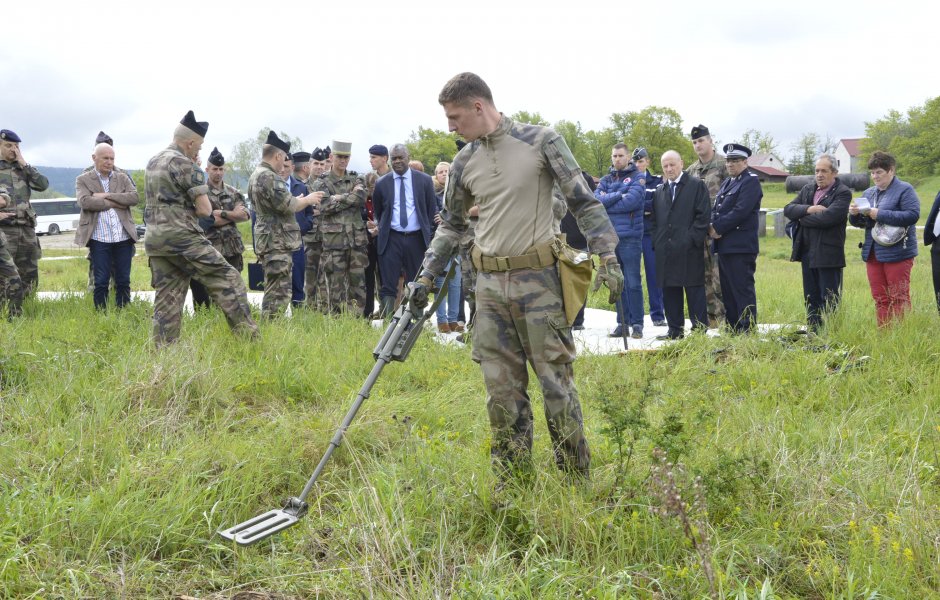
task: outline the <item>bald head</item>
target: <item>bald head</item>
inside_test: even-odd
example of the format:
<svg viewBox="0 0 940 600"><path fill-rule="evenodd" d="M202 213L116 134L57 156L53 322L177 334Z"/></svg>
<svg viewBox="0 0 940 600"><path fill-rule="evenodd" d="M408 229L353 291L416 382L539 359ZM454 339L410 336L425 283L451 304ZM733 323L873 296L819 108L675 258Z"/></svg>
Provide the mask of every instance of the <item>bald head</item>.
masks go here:
<svg viewBox="0 0 940 600"><path fill-rule="evenodd" d="M661 164L664 177L669 181L675 181L681 173L684 165L680 154L676 151L672 150L668 150L661 156Z"/></svg>
<svg viewBox="0 0 940 600"><path fill-rule="evenodd" d="M184 125L181 124L176 126L173 136L173 141L183 152L190 159L195 160L198 155L204 141L204 138Z"/></svg>
<svg viewBox="0 0 940 600"><path fill-rule="evenodd" d="M114 152L113 147L106 143L100 143L95 146L92 157L95 168L101 175L110 175L114 167Z"/></svg>

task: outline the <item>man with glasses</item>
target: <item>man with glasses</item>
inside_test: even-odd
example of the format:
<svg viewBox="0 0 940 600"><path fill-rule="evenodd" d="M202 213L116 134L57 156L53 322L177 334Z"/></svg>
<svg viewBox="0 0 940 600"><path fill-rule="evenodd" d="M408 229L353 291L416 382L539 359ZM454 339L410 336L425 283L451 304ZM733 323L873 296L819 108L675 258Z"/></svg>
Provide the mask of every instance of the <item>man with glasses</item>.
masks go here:
<svg viewBox="0 0 940 600"><path fill-rule="evenodd" d="M353 171L347 171L353 145L349 142L333 141L331 155L333 167L313 184L314 191L322 191L325 195L320 208L320 231L322 238L321 268L323 277L319 291L321 309L326 313L339 314L345 310L354 315L363 315L365 300L365 269L368 262L366 225L361 216L366 198L366 186L363 178Z"/></svg>
<svg viewBox="0 0 940 600"><path fill-rule="evenodd" d="M731 143L724 146L728 170L730 177L721 184L715 201L709 235L712 240L719 268L721 291L726 312L726 319L733 333L749 333L757 325L757 313L755 283L756 260L759 249L758 233L760 204L763 193L757 176L748 170L747 159L752 153L750 149L740 144Z"/></svg>

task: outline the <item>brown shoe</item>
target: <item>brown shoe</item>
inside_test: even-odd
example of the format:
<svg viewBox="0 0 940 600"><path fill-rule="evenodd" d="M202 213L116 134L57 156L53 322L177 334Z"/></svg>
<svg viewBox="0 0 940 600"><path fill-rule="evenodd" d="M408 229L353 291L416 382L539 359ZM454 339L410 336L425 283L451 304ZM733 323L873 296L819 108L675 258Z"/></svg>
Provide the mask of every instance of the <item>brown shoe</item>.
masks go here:
<svg viewBox="0 0 940 600"><path fill-rule="evenodd" d="M448 324L451 332L455 332L460 333L464 332L465 328L457 322L453 322Z"/></svg>
<svg viewBox="0 0 940 600"><path fill-rule="evenodd" d="M451 331L450 327L448 323L439 323L438 325L438 329L440 333L450 333Z"/></svg>

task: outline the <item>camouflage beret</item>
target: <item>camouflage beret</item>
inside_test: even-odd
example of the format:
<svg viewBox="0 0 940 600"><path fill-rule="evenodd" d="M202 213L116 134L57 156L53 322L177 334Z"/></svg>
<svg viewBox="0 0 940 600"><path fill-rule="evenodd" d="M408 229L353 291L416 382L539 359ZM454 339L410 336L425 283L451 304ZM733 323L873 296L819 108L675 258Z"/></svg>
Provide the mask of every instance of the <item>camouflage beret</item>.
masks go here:
<svg viewBox="0 0 940 600"><path fill-rule="evenodd" d="M5 128L0 131L0 140L12 142L17 143L21 143L21 138L14 132Z"/></svg>
<svg viewBox="0 0 940 600"><path fill-rule="evenodd" d="M691 139L693 140L710 135L709 129L705 126L701 124L693 127L691 131Z"/></svg>
<svg viewBox="0 0 940 600"><path fill-rule="evenodd" d="M207 133L209 125L208 122L201 121L197 121L192 110L189 110L180 122L180 123L201 137L205 137Z"/></svg>
<svg viewBox="0 0 940 600"><path fill-rule="evenodd" d="M218 150L215 146L209 155L208 159L208 163L219 167L223 166L225 163L223 156Z"/></svg>

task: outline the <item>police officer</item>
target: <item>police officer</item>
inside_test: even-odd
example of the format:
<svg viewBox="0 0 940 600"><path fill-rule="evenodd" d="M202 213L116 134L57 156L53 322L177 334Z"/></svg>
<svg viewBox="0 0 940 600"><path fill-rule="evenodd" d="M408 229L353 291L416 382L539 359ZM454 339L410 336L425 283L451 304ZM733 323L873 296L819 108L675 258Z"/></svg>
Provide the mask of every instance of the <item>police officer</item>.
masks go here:
<svg viewBox="0 0 940 600"><path fill-rule="evenodd" d="M362 213L366 198L366 186L364 180L353 171L347 171L351 153L351 143L333 140L332 167L314 182L314 190L326 193L320 208L320 231L322 238L321 270L323 279L319 293L323 312L337 314L346 309L350 314L359 316L363 314L365 301L365 268L367 264L367 235Z"/></svg>
<svg viewBox="0 0 940 600"><path fill-rule="evenodd" d="M728 170L730 177L722 182L716 198L709 233L718 261L721 289L728 325L734 333L750 332L757 325L757 307L754 275L759 248L758 233L760 203L763 195L757 175L748 171L747 160L752 154L750 149L740 144L731 143L724 146Z"/></svg>
<svg viewBox="0 0 940 600"><path fill-rule="evenodd" d="M717 153L709 130L706 126L699 124L691 129L691 138L694 150L699 158L688 167L687 173L705 182L708 189L712 206L722 182L729 177L725 158ZM706 238L704 251L705 255L705 288L709 319L709 326L718 328L725 317L725 308L722 298L718 266L712 254L712 244L710 238Z"/></svg>
<svg viewBox="0 0 940 600"><path fill-rule="evenodd" d="M291 159L290 144L280 139L272 129L262 149L262 161L249 178L248 194L257 216L254 226L256 252L262 263L265 277L264 297L262 303L262 316L271 318L282 313L291 297L292 254L301 247L300 228L294 215L308 206L318 205L323 194L311 194L295 197L291 192L286 181L277 174L285 169L284 165Z"/></svg>
<svg viewBox="0 0 940 600"><path fill-rule="evenodd" d="M204 285L214 303L220 307L233 331L246 333L253 338L257 336L257 326L251 317L245 285L240 275L210 243L196 219L212 215L205 172L195 163L208 129L208 123L198 121L190 110L175 129L172 144L149 160L145 173L145 219L149 229L145 238L145 248L149 258L155 292L153 334L155 345L162 346L173 342L179 337L183 306L190 278L195 277Z"/></svg>
<svg viewBox="0 0 940 600"><path fill-rule="evenodd" d="M549 128L513 122L496 109L488 85L474 73L461 73L448 81L439 96L451 129L470 142L456 155L449 174L443 219L427 252L419 280L409 284L409 301L418 307L426 306L428 289L458 251L461 237L467 229L468 210L475 205L480 209L472 260L477 270L476 307L472 358L481 365L487 392L487 406L492 432L491 456L501 480L529 462L533 435L533 415L527 390L527 363L532 365L541 386L556 464L566 471L589 476L590 458L572 367L576 351L565 313L553 248L555 244L552 183L558 184L570 210L576 215L593 252L601 256L598 278L609 286L613 303L623 287L623 278L614 252L619 240L602 205L594 198L563 138Z"/></svg>
<svg viewBox="0 0 940 600"><path fill-rule="evenodd" d="M302 240L305 257L304 287L305 299L305 305L310 308L319 310L318 291L321 284L320 280L322 276L320 266L322 250L322 236L319 229L319 206L311 206L304 211L310 217L310 227L306 232L302 232ZM313 189L315 181L323 174L326 169L325 163L327 156L325 151L318 147L311 154L311 173L307 183L308 190Z"/></svg>
<svg viewBox="0 0 940 600"><path fill-rule="evenodd" d="M305 249L303 243L303 236L312 228L313 214L313 205L309 205L295 213L295 218L300 228L301 238L301 247L292 254L292 285L291 302L293 307L301 306L305 299ZM292 154L293 170L287 181L291 194L297 198L308 194L308 181L311 171L311 153L300 151Z"/></svg>
<svg viewBox="0 0 940 600"><path fill-rule="evenodd" d="M22 154L19 145L22 140L15 132L3 128L0 132L0 188L6 191L12 200L0 212L0 232L6 236L6 246L16 266L23 288L23 296L31 294L38 286L38 261L41 256L41 251L35 230L36 214L30 203L31 190L40 191L46 190L49 184L48 179L35 168L27 163Z"/></svg>
<svg viewBox="0 0 940 600"><path fill-rule="evenodd" d="M225 160L217 148L213 148L207 160L208 195L212 209L212 215L199 220L206 232L206 236L212 245L240 275L244 266L243 258L244 244L236 223L249 220L245 197L236 188L224 183ZM208 307L211 303L207 289L194 278L190 283L194 306Z"/></svg>

